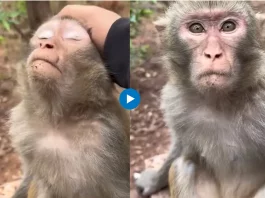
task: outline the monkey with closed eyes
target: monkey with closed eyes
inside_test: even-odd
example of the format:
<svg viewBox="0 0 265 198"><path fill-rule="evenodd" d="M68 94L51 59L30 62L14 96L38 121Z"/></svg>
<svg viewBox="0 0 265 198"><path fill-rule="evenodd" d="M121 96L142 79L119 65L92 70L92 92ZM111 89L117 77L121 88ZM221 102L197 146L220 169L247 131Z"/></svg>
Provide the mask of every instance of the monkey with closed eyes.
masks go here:
<svg viewBox="0 0 265 198"><path fill-rule="evenodd" d="M21 156L24 174L24 178L13 198L119 198L129 197L129 119L127 113L120 105L115 95L114 85L111 80L97 50L94 46L86 29L77 21L69 17L55 17L40 26L30 41L32 50L27 60L26 66L22 67L19 72L21 92L23 99L16 107L12 109L10 121L11 125L10 132L15 147Z"/></svg>
<svg viewBox="0 0 265 198"><path fill-rule="evenodd" d="M265 53L264 49L261 49L259 30L257 29L255 15L249 3L245 1L176 1L169 8L164 17L158 20L155 24L161 36L164 53L165 67L168 72L169 79L162 92L162 106L167 124L170 129L172 137L172 145L168 158L160 170L156 172L148 169L144 171L136 182L137 187L142 196L148 196L169 185L172 198L265 198Z"/></svg>

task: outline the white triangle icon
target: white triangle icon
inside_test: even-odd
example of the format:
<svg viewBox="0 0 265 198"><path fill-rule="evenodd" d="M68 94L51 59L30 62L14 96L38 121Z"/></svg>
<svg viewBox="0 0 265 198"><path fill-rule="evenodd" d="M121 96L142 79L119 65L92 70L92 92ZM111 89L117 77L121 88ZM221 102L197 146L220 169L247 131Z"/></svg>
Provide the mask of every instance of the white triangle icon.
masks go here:
<svg viewBox="0 0 265 198"><path fill-rule="evenodd" d="M129 95L127 95L127 104L134 100L136 98L134 98Z"/></svg>

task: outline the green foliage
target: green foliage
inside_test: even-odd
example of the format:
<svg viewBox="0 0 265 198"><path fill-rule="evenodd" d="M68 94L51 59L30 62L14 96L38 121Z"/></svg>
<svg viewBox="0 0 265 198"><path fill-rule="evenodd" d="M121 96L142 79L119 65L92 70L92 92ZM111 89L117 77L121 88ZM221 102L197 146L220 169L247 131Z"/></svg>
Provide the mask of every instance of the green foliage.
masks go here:
<svg viewBox="0 0 265 198"><path fill-rule="evenodd" d="M133 39L137 36L139 31L139 27L141 23L142 19L151 16L153 13L152 9L142 8L143 2L139 0L137 1L135 1L131 2L130 13L130 63L131 67L141 64L142 60L146 57L148 53L149 47L148 45L142 45L139 47L135 46L132 42L132 38ZM156 3L156 0L151 1L154 3Z"/></svg>
<svg viewBox="0 0 265 198"><path fill-rule="evenodd" d="M131 23L135 23L139 21L140 21L141 17L150 16L148 15L152 14L152 11L149 9L137 9L131 8L130 11L130 19Z"/></svg>
<svg viewBox="0 0 265 198"><path fill-rule="evenodd" d="M153 13L152 10L143 8L142 9L139 5L139 1L135 1L137 2L131 2L130 15L130 37L133 38L137 36L138 29L139 23L140 23L142 18L147 17L148 17Z"/></svg>
<svg viewBox="0 0 265 198"><path fill-rule="evenodd" d="M4 30L10 31L12 24L18 24L19 22L20 17L26 15L26 5L25 1L18 1L16 2L12 2L11 7L7 9L5 8L4 3L6 2L0 2L0 27L4 28Z"/></svg>
<svg viewBox="0 0 265 198"><path fill-rule="evenodd" d="M5 40L3 36L0 35L0 44L4 43Z"/></svg>

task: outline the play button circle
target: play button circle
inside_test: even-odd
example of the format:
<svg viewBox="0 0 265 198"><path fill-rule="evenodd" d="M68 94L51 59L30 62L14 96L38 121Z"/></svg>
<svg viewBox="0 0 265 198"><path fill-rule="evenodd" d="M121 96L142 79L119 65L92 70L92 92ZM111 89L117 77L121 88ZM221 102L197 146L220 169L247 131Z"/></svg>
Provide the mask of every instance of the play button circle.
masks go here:
<svg viewBox="0 0 265 198"><path fill-rule="evenodd" d="M128 110L131 110L137 107L140 103L140 97L139 93L135 90L131 88L127 89L125 89L125 90L121 92L119 99L120 103L122 107Z"/></svg>

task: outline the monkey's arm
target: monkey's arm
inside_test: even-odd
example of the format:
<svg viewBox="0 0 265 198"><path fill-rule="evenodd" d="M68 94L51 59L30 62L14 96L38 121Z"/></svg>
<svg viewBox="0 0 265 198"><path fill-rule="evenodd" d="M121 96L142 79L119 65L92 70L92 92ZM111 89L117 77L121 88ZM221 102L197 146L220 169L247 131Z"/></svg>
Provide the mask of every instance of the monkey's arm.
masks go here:
<svg viewBox="0 0 265 198"><path fill-rule="evenodd" d="M139 192L144 196L149 196L157 192L168 185L168 173L171 165L174 160L179 157L182 149L181 142L177 139L173 140L173 142L168 156L164 164L163 165L157 172L152 170L148 169L142 172L140 178L136 180L136 185Z"/></svg>
<svg viewBox="0 0 265 198"><path fill-rule="evenodd" d="M186 159L182 156L175 160L172 164L169 171L169 175L168 182L169 180L170 197L173 198L197 198L197 194L195 190L195 171L196 167L194 163L191 161Z"/></svg>
<svg viewBox="0 0 265 198"><path fill-rule="evenodd" d="M175 160L170 168L169 175L169 179L170 197L173 198L220 198L220 190L216 181L213 175L203 166L198 165L195 161L186 156L181 156Z"/></svg>
<svg viewBox="0 0 265 198"><path fill-rule="evenodd" d="M28 197L28 193L29 188L32 178L30 175L26 174L19 187L16 191L12 198L29 198L33 198L35 197L30 197L30 196Z"/></svg>

